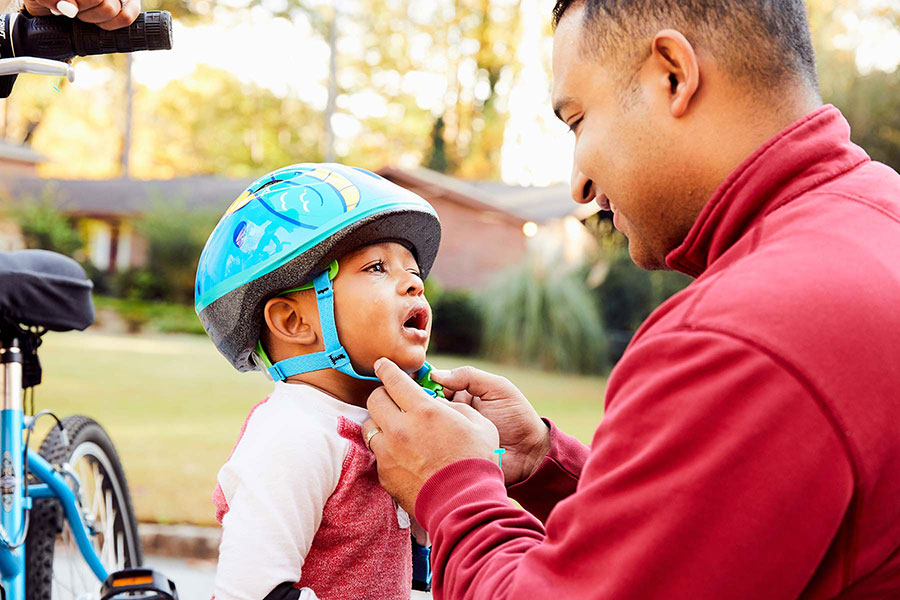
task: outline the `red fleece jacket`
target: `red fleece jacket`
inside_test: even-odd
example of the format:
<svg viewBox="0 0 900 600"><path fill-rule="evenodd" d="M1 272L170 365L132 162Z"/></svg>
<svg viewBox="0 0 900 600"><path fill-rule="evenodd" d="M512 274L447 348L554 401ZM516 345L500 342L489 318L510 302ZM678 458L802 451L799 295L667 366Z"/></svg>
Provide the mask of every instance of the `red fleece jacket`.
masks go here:
<svg viewBox="0 0 900 600"><path fill-rule="evenodd" d="M641 328L609 379L604 417L589 448L551 426L552 449L535 474L508 490L530 513L510 505L498 466L485 459L467 459L445 467L427 481L416 501L416 516L432 535L435 599L749 599L900 598L900 177L849 141L849 126L835 107L823 107L775 136L732 173L707 204L683 244L667 257L668 266L695 276L697 281L658 308Z"/></svg>

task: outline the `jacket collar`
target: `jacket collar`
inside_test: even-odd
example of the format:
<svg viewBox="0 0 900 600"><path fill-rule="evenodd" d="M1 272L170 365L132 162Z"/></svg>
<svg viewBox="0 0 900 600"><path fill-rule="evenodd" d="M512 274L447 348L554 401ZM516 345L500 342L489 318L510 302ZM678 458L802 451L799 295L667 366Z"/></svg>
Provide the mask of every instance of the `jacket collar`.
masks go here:
<svg viewBox="0 0 900 600"><path fill-rule="evenodd" d="M829 104L809 114L782 131L758 149L727 177L704 207L682 244L667 255L666 263L672 269L697 277L740 239L757 220L800 195L854 168L870 159L864 151L850 141L850 127L838 109Z"/></svg>

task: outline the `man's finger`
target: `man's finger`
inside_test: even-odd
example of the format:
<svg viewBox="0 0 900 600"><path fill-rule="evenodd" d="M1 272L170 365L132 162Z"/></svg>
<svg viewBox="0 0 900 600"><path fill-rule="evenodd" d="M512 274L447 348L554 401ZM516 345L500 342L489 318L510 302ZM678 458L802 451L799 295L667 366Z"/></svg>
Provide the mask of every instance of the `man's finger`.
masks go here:
<svg viewBox="0 0 900 600"><path fill-rule="evenodd" d="M374 438L381 434L381 429L372 418L365 420L362 426L362 433L363 439L369 449L375 452L373 448Z"/></svg>
<svg viewBox="0 0 900 600"><path fill-rule="evenodd" d="M367 401L367 408L372 419L384 429L390 430L397 418L403 415L401 411L384 387L379 387L371 393Z"/></svg>
<svg viewBox="0 0 900 600"><path fill-rule="evenodd" d="M474 397L470 393L465 390L454 391L450 391L447 393L448 399L457 404L465 404L471 406L473 405Z"/></svg>
<svg viewBox="0 0 900 600"><path fill-rule="evenodd" d="M432 401L429 395L406 373L390 360L386 358L380 358L375 363L375 374L381 380L391 399L404 411L409 412L422 405Z"/></svg>
<svg viewBox="0 0 900 600"><path fill-rule="evenodd" d="M464 390L473 396L480 396L512 386L506 378L483 371L470 366L463 366L449 371L436 369L432 370L431 375L432 379L443 386L455 391Z"/></svg>

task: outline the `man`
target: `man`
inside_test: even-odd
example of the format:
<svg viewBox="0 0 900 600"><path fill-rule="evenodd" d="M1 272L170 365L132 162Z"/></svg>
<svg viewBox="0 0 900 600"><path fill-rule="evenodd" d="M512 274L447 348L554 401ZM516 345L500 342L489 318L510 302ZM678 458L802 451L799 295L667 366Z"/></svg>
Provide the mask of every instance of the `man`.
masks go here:
<svg viewBox="0 0 900 600"><path fill-rule="evenodd" d="M697 280L650 315L609 378L604 418L588 448L539 419L519 392L504 379L467 368L433 376L455 394L451 405L428 398L392 364L382 358L376 371L386 386L372 394L368 404L372 420L363 428L378 461L381 484L432 534L435 598L686 599L899 598L900 583L900 177L849 141L849 127L835 107L821 106L804 4L799 0L653 1L559 0L555 12L553 108L576 136L573 196L613 210L615 225L628 237L631 256L642 268L676 268ZM493 461L496 435L499 431L503 474ZM531 512L511 506L509 495Z"/></svg>

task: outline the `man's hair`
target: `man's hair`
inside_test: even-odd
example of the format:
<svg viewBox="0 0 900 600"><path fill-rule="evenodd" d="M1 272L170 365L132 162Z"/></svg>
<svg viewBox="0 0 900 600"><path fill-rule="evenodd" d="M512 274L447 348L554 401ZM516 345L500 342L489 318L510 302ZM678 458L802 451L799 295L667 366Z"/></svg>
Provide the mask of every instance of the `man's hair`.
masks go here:
<svg viewBox="0 0 900 600"><path fill-rule="evenodd" d="M818 93L815 59L804 0L557 0L553 13L554 28L569 8L583 4L585 8L583 23L586 32L583 49L588 56L619 56L630 60L635 68L649 56L651 39L660 29L671 28L680 31L695 47L704 49L714 56L732 78L749 83L765 93L785 83L803 81Z"/></svg>

